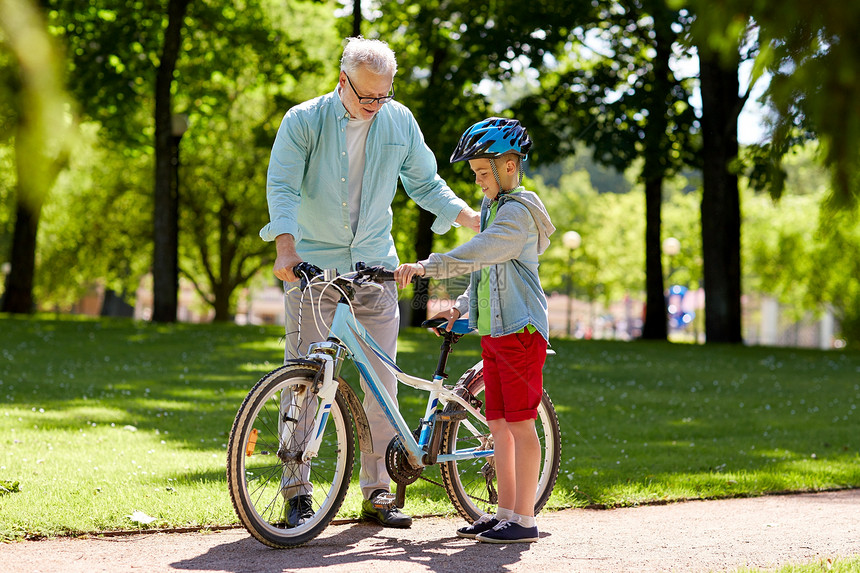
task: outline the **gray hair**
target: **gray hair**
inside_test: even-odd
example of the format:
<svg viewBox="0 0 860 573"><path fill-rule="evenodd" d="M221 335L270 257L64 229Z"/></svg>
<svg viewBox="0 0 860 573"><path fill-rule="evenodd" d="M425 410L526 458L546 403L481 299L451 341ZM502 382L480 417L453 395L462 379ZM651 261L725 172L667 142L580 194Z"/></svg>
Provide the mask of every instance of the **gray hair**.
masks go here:
<svg viewBox="0 0 860 573"><path fill-rule="evenodd" d="M348 38L341 60L341 71L349 74L355 72L360 65L377 75L390 73L393 77L397 69L397 64L394 51L383 41L359 37Z"/></svg>

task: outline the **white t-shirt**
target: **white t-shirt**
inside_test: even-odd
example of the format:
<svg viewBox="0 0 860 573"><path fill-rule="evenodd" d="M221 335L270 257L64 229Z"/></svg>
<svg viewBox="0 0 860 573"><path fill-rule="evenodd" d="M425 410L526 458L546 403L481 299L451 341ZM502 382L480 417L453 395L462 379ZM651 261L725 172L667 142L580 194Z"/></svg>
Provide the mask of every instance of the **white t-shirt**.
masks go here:
<svg viewBox="0 0 860 573"><path fill-rule="evenodd" d="M348 182L350 221L353 234L356 232L360 213L362 186L366 157L366 140L373 119L365 120L350 118L346 128L346 144L349 163L348 176Z"/></svg>

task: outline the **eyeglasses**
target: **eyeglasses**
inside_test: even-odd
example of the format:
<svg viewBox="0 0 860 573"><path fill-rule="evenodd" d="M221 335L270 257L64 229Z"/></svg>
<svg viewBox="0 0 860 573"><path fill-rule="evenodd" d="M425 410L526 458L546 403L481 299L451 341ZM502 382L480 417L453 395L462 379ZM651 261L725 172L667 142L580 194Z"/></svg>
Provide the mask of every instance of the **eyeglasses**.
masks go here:
<svg viewBox="0 0 860 573"><path fill-rule="evenodd" d="M364 97L359 95L351 81L348 75L344 73L352 90L355 94L360 104L365 105L372 104L377 102L381 105L386 103L394 99L393 85L389 95L378 97Z"/></svg>

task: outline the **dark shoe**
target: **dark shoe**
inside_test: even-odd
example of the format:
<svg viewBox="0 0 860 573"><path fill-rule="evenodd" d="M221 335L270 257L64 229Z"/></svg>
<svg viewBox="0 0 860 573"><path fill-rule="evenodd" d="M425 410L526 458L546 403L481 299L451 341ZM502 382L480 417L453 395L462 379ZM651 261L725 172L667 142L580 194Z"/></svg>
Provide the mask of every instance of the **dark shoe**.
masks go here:
<svg viewBox="0 0 860 573"><path fill-rule="evenodd" d="M483 533L477 535L474 539L483 542L503 544L512 543L525 543L538 541L539 535L537 526L527 528L515 522L506 520L500 523L493 528Z"/></svg>
<svg viewBox="0 0 860 573"><path fill-rule="evenodd" d="M308 519L313 517L314 513L312 505L312 495L301 494L288 499L287 522L287 527L292 528L301 525Z"/></svg>
<svg viewBox="0 0 860 573"><path fill-rule="evenodd" d="M372 520L386 527L405 528L409 528L412 523L412 518L401 512L399 508L394 505L394 495L382 489L373 492L370 499L364 500L361 514L363 518Z"/></svg>
<svg viewBox="0 0 860 573"><path fill-rule="evenodd" d="M483 516L470 525L458 529L456 533L457 537L469 538L474 539L477 535L490 530L500 523L494 516L484 515Z"/></svg>

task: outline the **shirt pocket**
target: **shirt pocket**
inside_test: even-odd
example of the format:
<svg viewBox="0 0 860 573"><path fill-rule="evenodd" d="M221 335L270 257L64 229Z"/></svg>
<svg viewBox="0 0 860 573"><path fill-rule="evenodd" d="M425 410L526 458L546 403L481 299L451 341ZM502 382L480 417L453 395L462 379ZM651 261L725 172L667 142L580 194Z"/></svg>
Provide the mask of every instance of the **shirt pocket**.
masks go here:
<svg viewBox="0 0 860 573"><path fill-rule="evenodd" d="M383 143L379 148L378 157L372 159L372 168L378 173L381 178L381 185L386 186L395 183L407 156L407 145L398 143Z"/></svg>

